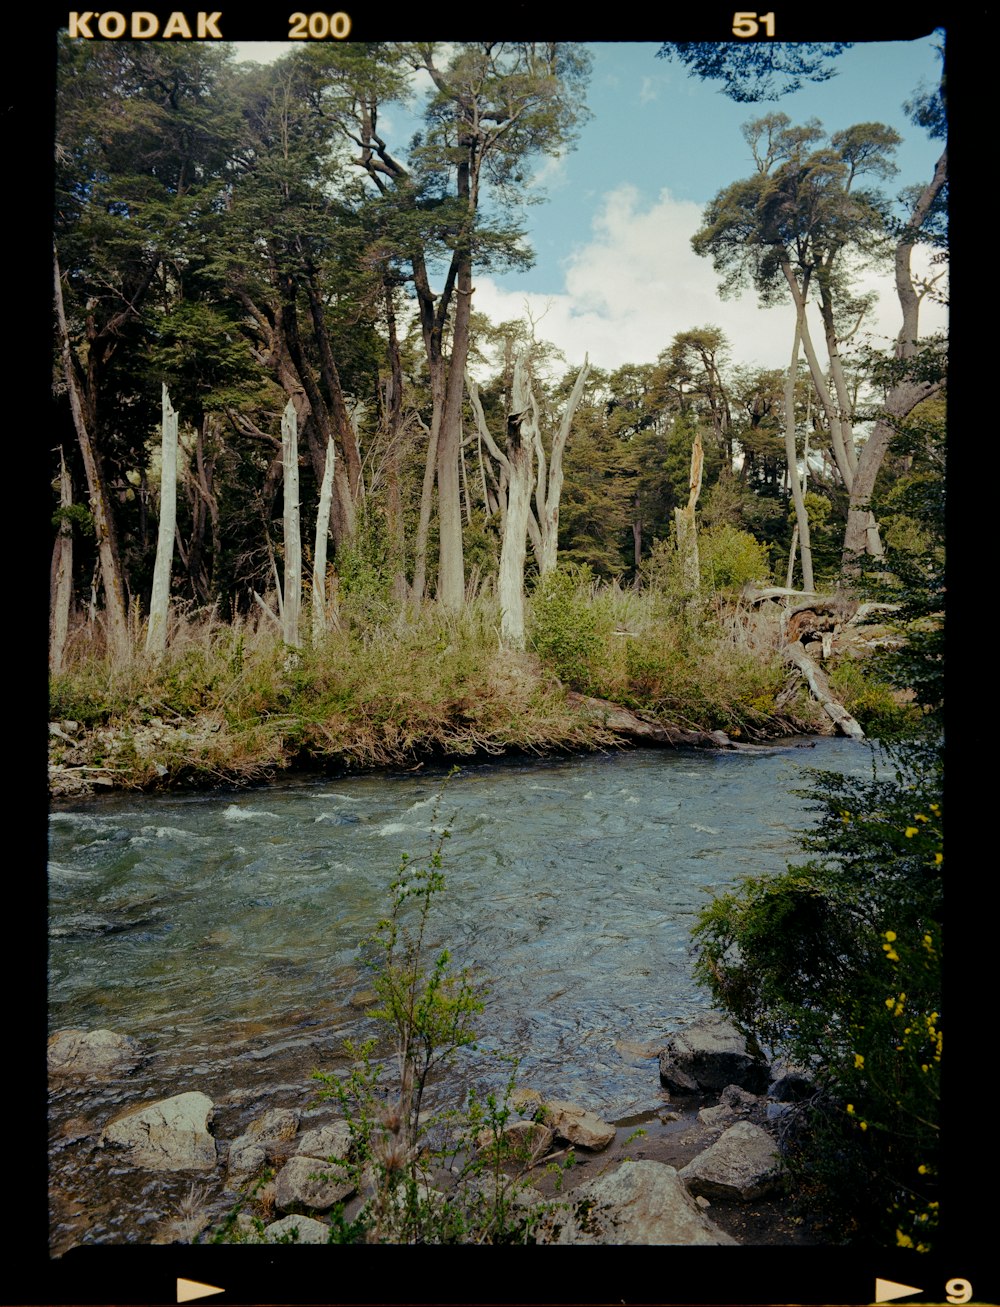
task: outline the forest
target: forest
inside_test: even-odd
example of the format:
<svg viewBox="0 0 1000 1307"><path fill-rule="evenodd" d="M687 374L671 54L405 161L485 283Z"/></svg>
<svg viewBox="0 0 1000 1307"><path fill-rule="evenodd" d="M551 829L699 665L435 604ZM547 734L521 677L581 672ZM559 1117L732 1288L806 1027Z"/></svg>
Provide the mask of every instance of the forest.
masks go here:
<svg viewBox="0 0 1000 1307"><path fill-rule="evenodd" d="M752 166L707 203L692 248L714 266L721 297L746 291L786 312L788 365L776 370L739 360L721 328L697 322L662 343L655 360L613 368L564 357L531 316L494 323L474 307L476 277L531 265L526 218L532 168L571 149L586 117L589 49L570 43L309 43L266 65L239 63L222 43L60 40L54 171L49 774L81 791L260 782L291 766L350 770L516 752L534 754L616 747L606 709L744 744L841 726L896 741L897 788L818 782L814 861L720 899L700 918L701 978L717 1000L763 1040L819 1053L830 1073L818 1127L791 1150L844 1222L859 1175L893 1177L870 1186L877 1237L926 1248L934 1225L938 1014L942 667L947 340L920 332L921 306L946 300L948 182L944 86L913 91L907 117L942 148L934 171L898 195L892 189L899 133L872 121L829 133L815 120L797 124L773 102L783 85L829 75L840 47L800 47L793 68L720 59L718 46L663 48L689 77L717 79L749 112L742 132ZM861 343L874 300L864 274L876 266L892 277L898 332L885 351ZM385 126L404 103L421 124L410 140L394 140ZM908 993L927 1019L920 1035L899 1036ZM881 971L887 956L906 976L887 1005ZM823 941L806 964L793 945Z"/></svg>

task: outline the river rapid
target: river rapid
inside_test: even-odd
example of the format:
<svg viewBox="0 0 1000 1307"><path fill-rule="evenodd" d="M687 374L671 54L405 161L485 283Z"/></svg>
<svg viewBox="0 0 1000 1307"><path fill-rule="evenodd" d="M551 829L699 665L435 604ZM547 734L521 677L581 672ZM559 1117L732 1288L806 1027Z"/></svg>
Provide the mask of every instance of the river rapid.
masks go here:
<svg viewBox="0 0 1000 1307"><path fill-rule="evenodd" d="M51 1247L58 1254L77 1243L153 1242L190 1187L191 1177L130 1171L94 1144L105 1122L138 1103L197 1089L214 1100L216 1138L230 1141L269 1106L311 1107L314 1071L344 1067L343 1039L371 1034L370 980L358 944L388 908L387 889L404 853L419 861L450 831L441 848L447 890L437 898L429 940L490 983L477 1052L463 1052L453 1085L499 1086L508 1072L491 1051L519 1057L518 1083L592 1108L607 1120L621 1121L661 1102L656 1061L647 1050L708 1008L708 996L692 979L691 925L710 895L749 875L778 869L796 855L796 834L810 823L808 808L792 791L808 782L807 767L871 775L870 748L839 738L752 753L651 751L469 767L445 782L443 772L318 779L223 794L126 795L62 804L49 815L49 1030L106 1028L135 1037L149 1056L133 1076L111 1085L64 1085L53 1090L50 1112ZM229 1206L219 1175L198 1178L201 1201L220 1216Z"/></svg>

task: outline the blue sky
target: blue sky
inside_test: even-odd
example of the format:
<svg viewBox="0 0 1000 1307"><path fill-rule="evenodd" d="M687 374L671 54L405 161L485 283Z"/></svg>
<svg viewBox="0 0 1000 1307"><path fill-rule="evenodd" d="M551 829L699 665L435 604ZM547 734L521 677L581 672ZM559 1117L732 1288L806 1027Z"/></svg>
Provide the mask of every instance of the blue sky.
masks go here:
<svg viewBox="0 0 1000 1307"><path fill-rule="evenodd" d="M476 277L475 307L497 321L533 314L539 335L559 345L571 365L581 362L585 352L601 367L653 361L677 332L712 323L727 332L735 362L776 367L787 365L792 333L787 305L760 311L751 293L735 301L720 301L710 261L694 255L689 245L705 205L721 188L751 172L753 163L739 127L749 119L780 110L798 124L816 116L830 132L861 122L880 121L895 127L905 140L897 152L900 173L889 185L893 191L930 180L941 146L907 121L901 105L922 84L935 85L941 68L932 37L916 41L861 44L839 56L837 77L765 105L739 105L727 99L714 85L692 77L676 62L656 59L656 43L609 42L592 44L593 70L587 101L592 117L583 129L576 149L559 160L539 161L535 172L548 198L523 213L537 261L529 272ZM899 311L888 272L864 276L880 293L879 311L869 327L875 343L887 344L898 327ZM412 130L411 121L395 109L379 121L390 144L403 145ZM944 325L944 310L927 303L921 327L927 332ZM247 46L240 53L259 59L264 50Z"/></svg>

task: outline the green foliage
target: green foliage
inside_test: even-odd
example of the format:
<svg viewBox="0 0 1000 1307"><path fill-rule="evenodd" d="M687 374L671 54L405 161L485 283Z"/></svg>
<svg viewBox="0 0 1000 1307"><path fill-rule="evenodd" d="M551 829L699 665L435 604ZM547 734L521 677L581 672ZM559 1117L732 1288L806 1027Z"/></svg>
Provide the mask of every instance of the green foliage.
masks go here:
<svg viewBox="0 0 1000 1307"><path fill-rule="evenodd" d="M700 915L694 934L700 951L695 971L719 1003L755 1038L809 1069L820 1089L820 1100L803 1114L785 1157L804 1194L819 1204L849 1238L897 1242L896 1232L928 1247L937 1160L937 1105L940 1052L940 976L942 879L940 758L933 747L911 743L886 756L896 767L893 780L874 774L870 780L815 771L809 796L820 821L802 845L818 857L780 873L749 879L737 890L716 898Z"/></svg>
<svg viewBox="0 0 1000 1307"><path fill-rule="evenodd" d="M593 578L588 566L561 565L538 581L531 600L531 614L528 636L531 646L564 683L572 689L586 692L592 685L592 662L600 647L597 616L588 599Z"/></svg>
<svg viewBox="0 0 1000 1307"><path fill-rule="evenodd" d="M884 739L896 738L910 734L919 724L920 710L913 704L898 702L891 685L878 674L877 670L866 663L845 659L830 674L830 685L838 699L869 735Z"/></svg>
<svg viewBox="0 0 1000 1307"><path fill-rule="evenodd" d="M390 911L362 947L380 1003L370 1013L388 1035L397 1060L395 1084L385 1084L385 1064L376 1057L380 1039L345 1045L353 1065L346 1076L317 1072L314 1077L324 1085L319 1096L337 1101L352 1132L350 1156L337 1161L368 1198L350 1223L341 1211L334 1216L332 1242L411 1243L415 1244L528 1242L545 1206L535 1206L530 1217L517 1201L518 1177L532 1158L518 1154L503 1130L511 1115L509 1103L517 1070L513 1063L503 1094L470 1092L465 1112L422 1110L434 1073L450 1065L460 1050L476 1051L474 1018L483 1010L484 988L467 968L454 969L449 950L429 944L433 903L445 887L441 851L449 832L445 829L423 863L404 856L390 890Z"/></svg>
<svg viewBox="0 0 1000 1307"><path fill-rule="evenodd" d="M58 530L64 522L77 529L83 537L92 538L95 533L93 515L85 505L77 503L61 507L52 515L52 526Z"/></svg>
<svg viewBox="0 0 1000 1307"><path fill-rule="evenodd" d="M749 533L727 525L721 525L699 532L698 540L700 573L703 588L708 591L739 591L747 583L767 583L770 579L770 568L767 550Z"/></svg>

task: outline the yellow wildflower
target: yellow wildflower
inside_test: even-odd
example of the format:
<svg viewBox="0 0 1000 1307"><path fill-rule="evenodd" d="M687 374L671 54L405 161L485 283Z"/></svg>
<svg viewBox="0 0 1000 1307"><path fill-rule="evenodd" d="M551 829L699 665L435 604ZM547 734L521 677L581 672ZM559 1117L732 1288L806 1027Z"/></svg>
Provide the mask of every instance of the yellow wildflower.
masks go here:
<svg viewBox="0 0 1000 1307"><path fill-rule="evenodd" d="M859 1053L855 1053L854 1057L855 1063L855 1069L861 1069L864 1065L864 1056Z"/></svg>
<svg viewBox="0 0 1000 1307"><path fill-rule="evenodd" d="M918 828L911 826L906 828L905 835L907 838L911 838L913 836L918 833Z"/></svg>
<svg viewBox="0 0 1000 1307"><path fill-rule="evenodd" d="M885 939L891 943L895 941L897 937L896 932L890 930L885 932Z"/></svg>

